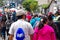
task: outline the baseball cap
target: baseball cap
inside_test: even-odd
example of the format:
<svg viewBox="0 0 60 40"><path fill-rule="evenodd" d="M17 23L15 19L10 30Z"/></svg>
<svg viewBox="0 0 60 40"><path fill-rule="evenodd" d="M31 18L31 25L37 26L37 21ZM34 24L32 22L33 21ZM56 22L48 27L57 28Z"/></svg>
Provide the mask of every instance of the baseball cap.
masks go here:
<svg viewBox="0 0 60 40"><path fill-rule="evenodd" d="M26 11L25 11L22 9L21 9L16 12L16 16L26 15Z"/></svg>

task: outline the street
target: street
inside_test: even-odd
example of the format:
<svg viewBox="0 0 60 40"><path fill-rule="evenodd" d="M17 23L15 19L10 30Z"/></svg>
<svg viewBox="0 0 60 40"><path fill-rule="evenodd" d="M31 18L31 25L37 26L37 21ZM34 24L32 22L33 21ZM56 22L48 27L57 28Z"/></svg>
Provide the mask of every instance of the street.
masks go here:
<svg viewBox="0 0 60 40"><path fill-rule="evenodd" d="M2 40L1 36L0 39L1 40Z"/></svg>
<svg viewBox="0 0 60 40"><path fill-rule="evenodd" d="M7 32L5 36L6 39L4 40L8 40ZM3 40L2 36L1 38L0 36L0 40Z"/></svg>

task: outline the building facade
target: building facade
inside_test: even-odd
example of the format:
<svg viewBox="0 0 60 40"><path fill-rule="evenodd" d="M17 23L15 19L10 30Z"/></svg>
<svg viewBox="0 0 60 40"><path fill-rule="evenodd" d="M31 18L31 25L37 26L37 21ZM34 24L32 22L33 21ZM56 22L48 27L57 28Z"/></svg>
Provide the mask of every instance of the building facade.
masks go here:
<svg viewBox="0 0 60 40"><path fill-rule="evenodd" d="M60 0L37 0L39 5L46 4L52 3L50 5L50 6L47 11L49 10L49 12L56 13L56 10L57 12L59 8L60 10Z"/></svg>
<svg viewBox="0 0 60 40"><path fill-rule="evenodd" d="M47 4L51 3L52 0L37 0L39 5ZM45 13L45 12L44 8L43 10L41 6L40 8L40 12ZM50 11L49 10L48 8L46 12Z"/></svg>
<svg viewBox="0 0 60 40"><path fill-rule="evenodd" d="M51 3L50 8L50 12L53 12L55 14L59 9L60 11L60 0L55 0Z"/></svg>
<svg viewBox="0 0 60 40"><path fill-rule="evenodd" d="M39 5L46 4L50 3L52 0L37 0Z"/></svg>

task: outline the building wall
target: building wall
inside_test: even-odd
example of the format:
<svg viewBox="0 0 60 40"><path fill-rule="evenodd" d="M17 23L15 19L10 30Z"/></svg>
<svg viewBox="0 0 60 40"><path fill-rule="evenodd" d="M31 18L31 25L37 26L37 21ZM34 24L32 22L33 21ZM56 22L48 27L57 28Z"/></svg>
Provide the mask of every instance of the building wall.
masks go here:
<svg viewBox="0 0 60 40"><path fill-rule="evenodd" d="M57 0L57 5L60 6L60 0Z"/></svg>
<svg viewBox="0 0 60 40"><path fill-rule="evenodd" d="M57 5L59 5L60 3L58 4L54 3L54 1L51 3L52 0L38 0L39 5L46 4L52 3L51 4L49 8L49 12L55 13L55 11L57 11ZM60 0L58 1L59 3ZM56 9L54 9L55 7Z"/></svg>
<svg viewBox="0 0 60 40"><path fill-rule="evenodd" d="M47 4L47 0L38 0L38 4L40 5L45 4Z"/></svg>
<svg viewBox="0 0 60 40"><path fill-rule="evenodd" d="M39 5L46 4L50 3L52 1L50 0L37 0Z"/></svg>
<svg viewBox="0 0 60 40"><path fill-rule="evenodd" d="M45 4L49 4L52 0L37 0L39 5ZM43 13L44 13L44 9L40 8L40 9L42 12ZM50 10L48 9L47 9L46 13ZM53 7L49 8L52 9L52 8Z"/></svg>
<svg viewBox="0 0 60 40"><path fill-rule="evenodd" d="M59 7L60 10L60 0L55 0L58 2L56 3L52 2L52 4L50 6L50 12L56 13L54 12L59 10L57 8Z"/></svg>
<svg viewBox="0 0 60 40"><path fill-rule="evenodd" d="M54 8L55 6L53 1L50 6L49 11L50 12L54 13Z"/></svg>

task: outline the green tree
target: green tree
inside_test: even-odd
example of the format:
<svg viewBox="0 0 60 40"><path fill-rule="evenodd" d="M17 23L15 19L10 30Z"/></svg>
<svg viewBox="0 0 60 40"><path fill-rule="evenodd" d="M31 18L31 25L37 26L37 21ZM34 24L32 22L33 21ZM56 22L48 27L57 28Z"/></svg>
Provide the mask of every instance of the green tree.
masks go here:
<svg viewBox="0 0 60 40"><path fill-rule="evenodd" d="M50 4L45 4L41 5L43 7L41 8L47 9L49 5Z"/></svg>
<svg viewBox="0 0 60 40"><path fill-rule="evenodd" d="M46 4L39 5L44 9L44 10L46 14L47 8L48 10L49 6L50 3Z"/></svg>
<svg viewBox="0 0 60 40"><path fill-rule="evenodd" d="M38 1L34 0L24 0L22 4L25 9L31 12L31 11L35 11L37 9L38 5Z"/></svg>
<svg viewBox="0 0 60 40"><path fill-rule="evenodd" d="M0 0L0 7L4 5L3 0Z"/></svg>

